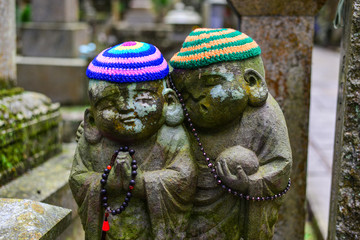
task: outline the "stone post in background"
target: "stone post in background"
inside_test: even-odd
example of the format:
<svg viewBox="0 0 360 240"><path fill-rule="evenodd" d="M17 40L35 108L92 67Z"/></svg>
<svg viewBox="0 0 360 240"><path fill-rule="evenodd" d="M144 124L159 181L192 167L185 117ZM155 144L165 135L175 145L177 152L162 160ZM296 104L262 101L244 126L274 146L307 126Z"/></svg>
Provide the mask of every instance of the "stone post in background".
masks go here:
<svg viewBox="0 0 360 240"><path fill-rule="evenodd" d="M16 52L16 39L15 16L15 1L11 0L0 0L0 27L1 31L0 38L0 89L6 88L10 87L15 86L16 80L16 64L15 60Z"/></svg>
<svg viewBox="0 0 360 240"><path fill-rule="evenodd" d="M262 55L266 72L266 80L270 91L280 105L286 118L293 155L292 182L292 187L287 196L279 214L279 220L276 227L274 239L304 239L304 230L306 209L305 205L306 197L306 176L307 158L309 113L311 66L314 28L314 16L326 0L273 0L269 1L257 0L227 0L241 16L240 31L250 36L258 43L262 50Z"/></svg>
<svg viewBox="0 0 360 240"><path fill-rule="evenodd" d="M345 0L345 13L342 44L341 45L341 64L339 82L339 87L337 111L333 168L333 175L331 193L328 239L360 239L360 34L360 0Z"/></svg>
<svg viewBox="0 0 360 240"><path fill-rule="evenodd" d="M85 104L87 97L87 83L85 73L88 62L80 57L79 46L88 44L90 40L89 29L88 25L83 22L79 22L79 0L31 0L31 22L25 23L21 26L22 56L17 58L17 66L18 84L26 90L35 91L45 94L53 100L65 104Z"/></svg>
<svg viewBox="0 0 360 240"><path fill-rule="evenodd" d="M60 119L59 104L53 103L45 96L41 94L33 92L24 92L22 88L16 87L16 64L15 60L16 44L15 33L16 29L15 24L15 1L9 0L0 0L0 105L0 186L19 176L26 171L43 162L48 158L56 154L61 151L60 136Z"/></svg>

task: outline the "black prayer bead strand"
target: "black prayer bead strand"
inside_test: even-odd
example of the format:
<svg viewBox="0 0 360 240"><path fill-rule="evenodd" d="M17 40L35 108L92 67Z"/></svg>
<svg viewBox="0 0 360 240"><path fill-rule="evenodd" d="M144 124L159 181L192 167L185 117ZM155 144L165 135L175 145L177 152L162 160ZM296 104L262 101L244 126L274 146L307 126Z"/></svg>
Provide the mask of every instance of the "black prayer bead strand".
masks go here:
<svg viewBox="0 0 360 240"><path fill-rule="evenodd" d="M205 150L203 145L200 140L198 133L193 124L187 109L183 98L182 95L178 89L177 89L172 80L170 76L169 79L170 87L175 91L177 95L181 105L184 112L185 119L191 131L195 138L198 143L199 148L203 155L207 164L207 165L210 169L210 171L218 185L222 187L223 189L229 193L241 198L242 199L256 201L263 201L274 200L284 195L289 191L291 184L291 179L289 178L287 186L281 193L276 194L272 196L262 197L264 196L252 196L239 193L224 184L221 179L217 174L216 168L214 164L215 163L212 163Z"/></svg>
<svg viewBox="0 0 360 240"><path fill-rule="evenodd" d="M137 173L137 162L134 158L135 151L126 146L125 147L121 147L117 150L114 153L112 157L110 165L109 165L104 169L104 173L102 174L102 178L100 181L102 187L101 188L100 193L101 197L102 205L106 210L106 212L113 214L111 215L116 215L121 213L125 210L129 203L132 196L132 190L133 190L136 183L135 180ZM112 209L108 204L107 191L105 187L107 180L109 174L113 166L117 156L119 152L129 152L130 156L132 157L131 168L131 179L129 183L129 187L125 197L124 201L120 207L116 209Z"/></svg>

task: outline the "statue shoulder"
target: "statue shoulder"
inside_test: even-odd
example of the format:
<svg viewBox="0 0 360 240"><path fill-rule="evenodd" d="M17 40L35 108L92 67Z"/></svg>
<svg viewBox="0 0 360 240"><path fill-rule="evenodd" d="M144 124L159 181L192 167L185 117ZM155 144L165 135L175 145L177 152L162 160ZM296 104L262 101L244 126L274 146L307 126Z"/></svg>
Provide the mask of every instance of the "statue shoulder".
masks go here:
<svg viewBox="0 0 360 240"><path fill-rule="evenodd" d="M190 145L189 138L189 137L183 125L181 123L180 125L174 126L163 125L160 129L157 136L157 141L160 145L165 147L174 146L181 147L188 146Z"/></svg>
<svg viewBox="0 0 360 240"><path fill-rule="evenodd" d="M285 120L284 115L279 105L270 93L264 105L260 107L248 107L244 113L242 119L242 125L247 126L245 125L252 126L257 128L262 126L266 128L268 127L272 128L276 126L281 126L286 128L286 124Z"/></svg>

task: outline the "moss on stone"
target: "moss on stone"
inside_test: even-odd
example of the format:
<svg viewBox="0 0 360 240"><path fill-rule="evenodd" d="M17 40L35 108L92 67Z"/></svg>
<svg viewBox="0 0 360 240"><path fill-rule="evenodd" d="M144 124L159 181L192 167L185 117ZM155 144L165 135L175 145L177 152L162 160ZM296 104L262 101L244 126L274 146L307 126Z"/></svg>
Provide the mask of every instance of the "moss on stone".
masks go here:
<svg viewBox="0 0 360 240"><path fill-rule="evenodd" d="M24 91L23 88L17 87L14 88L6 89L0 89L0 99L7 96L11 96L13 95L22 93ZM1 88L1 85L0 87Z"/></svg>
<svg viewBox="0 0 360 240"><path fill-rule="evenodd" d="M39 159L44 159L43 156L53 155L52 152L57 153L61 149L60 145L59 124L61 120L59 110L59 105L51 103L50 99L41 94L28 92L23 92L22 88L11 88L13 89L1 90L0 95L0 181L1 185L19 175L27 169L36 165Z"/></svg>

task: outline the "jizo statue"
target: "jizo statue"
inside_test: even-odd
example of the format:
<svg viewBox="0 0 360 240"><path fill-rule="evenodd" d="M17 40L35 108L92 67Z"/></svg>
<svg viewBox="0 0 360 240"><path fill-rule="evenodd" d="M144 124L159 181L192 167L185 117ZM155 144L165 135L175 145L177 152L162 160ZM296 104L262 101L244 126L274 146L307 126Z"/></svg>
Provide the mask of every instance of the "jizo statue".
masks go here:
<svg viewBox="0 0 360 240"><path fill-rule="evenodd" d="M200 29L193 30L186 39L179 53L175 54L170 62L174 70L168 75L168 67L159 50L150 44L135 42L127 42L103 51L88 66L90 107L85 113L83 130L80 127L78 145L70 178L70 185L79 207L79 212L86 234L86 239L235 239L271 239L283 196L290 188L291 153L287 130L283 115L278 105L267 89L260 48L250 37L232 29Z"/></svg>
<svg viewBox="0 0 360 240"><path fill-rule="evenodd" d="M175 92L166 86L169 70L167 63L158 49L150 44L137 42L126 42L101 52L88 66L90 108L85 111L83 134L79 138L69 182L74 196L79 207L79 212L87 239L184 239L185 237L196 187L196 170L189 143L188 135L182 125L183 113Z"/></svg>
<svg viewBox="0 0 360 240"><path fill-rule="evenodd" d="M264 68L259 47L254 40L243 33L230 29L203 29L199 28L189 34L179 52L172 57L170 63L174 69L171 74L173 82L171 84L176 91L181 102L185 104L185 122L188 122L188 130L194 135L191 146L195 155L198 171L198 180L190 224L187 233L187 239L272 239L282 195L286 193L291 185L289 179L292 162L291 152L285 120L277 103L269 93L266 85Z"/></svg>

